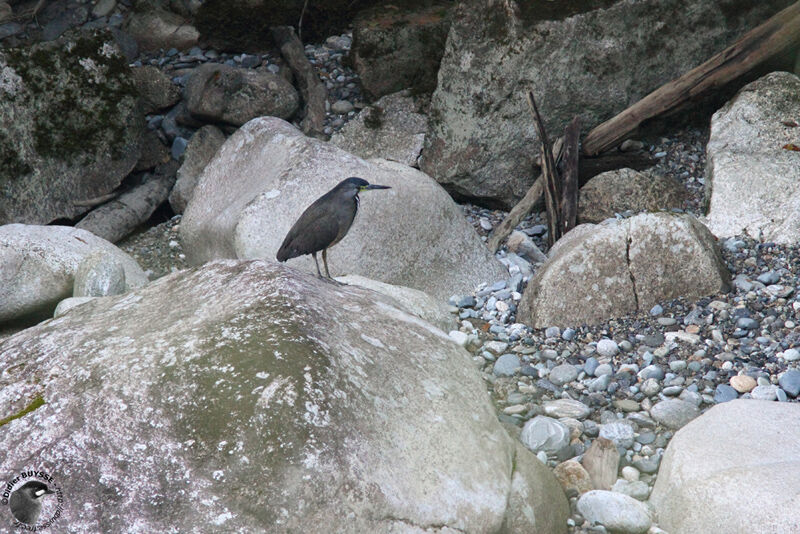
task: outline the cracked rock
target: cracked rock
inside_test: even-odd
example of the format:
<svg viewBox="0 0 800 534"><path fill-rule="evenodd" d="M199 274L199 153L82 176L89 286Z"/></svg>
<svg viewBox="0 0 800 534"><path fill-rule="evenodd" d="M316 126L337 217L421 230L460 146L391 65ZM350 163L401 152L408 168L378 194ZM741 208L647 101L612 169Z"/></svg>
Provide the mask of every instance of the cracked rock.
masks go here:
<svg viewBox="0 0 800 534"><path fill-rule="evenodd" d="M594 324L640 310L650 310L656 303L679 297L692 299L730 290L730 278L713 235L694 217L686 214L649 213L622 220L607 220L597 225L587 224L576 227L553 246L548 260L539 270L529 284L519 305L519 321L535 328L554 326L564 327L585 324Z"/></svg>

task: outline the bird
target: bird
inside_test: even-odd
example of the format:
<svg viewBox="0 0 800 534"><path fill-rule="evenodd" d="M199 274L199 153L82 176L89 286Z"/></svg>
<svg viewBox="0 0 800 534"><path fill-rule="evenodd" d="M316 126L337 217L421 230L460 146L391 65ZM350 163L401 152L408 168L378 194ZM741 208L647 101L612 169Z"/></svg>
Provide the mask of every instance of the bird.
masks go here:
<svg viewBox="0 0 800 534"><path fill-rule="evenodd" d="M358 194L365 191L380 189L390 189L389 186L371 184L361 177L349 177L338 183L335 187L311 204L301 215L288 232L276 256L278 262L284 262L289 259L304 255L311 254L315 262L318 276L322 278L316 254L321 251L327 279L331 279L327 262L327 250L343 239L350 229L358 210L360 200Z"/></svg>
<svg viewBox="0 0 800 534"><path fill-rule="evenodd" d="M34 480L26 483L12 493L9 500L10 510L14 518L20 522L30 525L34 525L38 519L41 512L42 504L41 500L45 495L54 493L47 485L39 481Z"/></svg>

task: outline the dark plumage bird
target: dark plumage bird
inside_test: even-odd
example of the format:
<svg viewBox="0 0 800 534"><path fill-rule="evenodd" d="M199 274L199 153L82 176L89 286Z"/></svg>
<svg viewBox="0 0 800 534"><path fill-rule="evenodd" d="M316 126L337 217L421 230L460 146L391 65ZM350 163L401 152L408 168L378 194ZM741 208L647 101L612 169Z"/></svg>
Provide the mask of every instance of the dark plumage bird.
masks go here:
<svg viewBox="0 0 800 534"><path fill-rule="evenodd" d="M22 523L30 525L34 525L38 519L41 512L42 504L41 500L45 495L55 493L47 487L47 485L39 481L31 481L26 483L12 493L9 500L10 511L15 519Z"/></svg>
<svg viewBox="0 0 800 534"><path fill-rule="evenodd" d="M306 209L292 227L285 238L276 256L278 261L282 262L302 255L311 254L314 259L319 277L322 277L318 263L316 253L322 250L322 257L327 278L331 278L328 268L326 251L345 237L353 222L359 206L359 192L376 189L389 189L388 186L370 184L362 178L351 177L342 181L331 190L318 199Z"/></svg>

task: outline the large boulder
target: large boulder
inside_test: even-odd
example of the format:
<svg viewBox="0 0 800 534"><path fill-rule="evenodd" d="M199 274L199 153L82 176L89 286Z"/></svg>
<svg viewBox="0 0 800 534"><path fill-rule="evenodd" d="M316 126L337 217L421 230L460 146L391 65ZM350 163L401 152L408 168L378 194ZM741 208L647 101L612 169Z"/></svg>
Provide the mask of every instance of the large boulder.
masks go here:
<svg viewBox="0 0 800 534"><path fill-rule="evenodd" d="M134 259L109 242L87 231L70 227L11 224L0 226L0 321L51 316L58 301L73 295L75 276L83 261L91 256L97 258L105 255L109 261L121 265L124 271L125 289L137 288L147 283L147 277Z"/></svg>
<svg viewBox="0 0 800 534"><path fill-rule="evenodd" d="M299 96L293 85L277 74L213 63L206 63L194 69L186 85L185 94L187 108L193 117L209 122L224 122L239 126L256 117L267 115L288 119L297 111L299 104Z"/></svg>
<svg viewBox="0 0 800 534"><path fill-rule="evenodd" d="M680 297L692 299L730 290L730 276L713 235L691 215L678 215L666 213L651 213L620 220L611 219L597 225L589 224L579 225L559 240L550 251L549 258L537 272L528 285L519 306L518 320L535 328L551 326L567 327L595 323L641 310L648 310L656 303Z"/></svg>
<svg viewBox="0 0 800 534"><path fill-rule="evenodd" d="M61 218L72 219L88 210L84 201L104 195L115 189L133 168L139 158L139 142L144 121L137 104L138 94L131 80L130 69L110 34L103 32L77 32L53 42L36 44L29 48L0 50L0 222L48 223Z"/></svg>
<svg viewBox="0 0 800 534"><path fill-rule="evenodd" d="M682 208L688 196L685 188L675 178L655 173L645 173L626 168L601 173L589 180L580 190L578 205L578 223L598 223L619 213L630 210L636 212L652 212L672 208Z"/></svg>
<svg viewBox="0 0 800 534"><path fill-rule="evenodd" d="M332 144L364 159L381 158L399 162L416 168L423 147L428 118L419 109L421 102L404 91L385 96L364 109L338 132L333 134L330 140Z"/></svg>
<svg viewBox="0 0 800 534"><path fill-rule="evenodd" d="M706 199L709 203L707 225L718 236L731 236L745 233L757 239L787 244L800 241L800 153L783 147L788 144L800 145L794 123L800 115L800 78L787 72L775 72L747 85L712 117L710 137L707 147Z"/></svg>
<svg viewBox="0 0 800 534"><path fill-rule="evenodd" d="M738 399L715 406L677 432L667 447L650 500L657 512L660 526L672 534L704 532L724 532L734 534L756 534L800 532L800 475L800 404Z"/></svg>
<svg viewBox="0 0 800 534"><path fill-rule="evenodd" d="M770 0L762 2L732 2L728 0L703 0L692 2L690 8L683 0L599 0L591 2L509 2L503 0L461 1L454 15L432 102L431 121L420 168L456 194L508 207L523 197L536 175L533 165L538 155L538 140L524 96L526 90L533 89L548 132L555 138L575 115L579 115L585 131L610 118L650 92L695 67L788 4L791 0Z"/></svg>
<svg viewBox="0 0 800 534"><path fill-rule="evenodd" d="M374 99L409 87L416 93L432 93L436 86L437 74L444 50L450 22L448 15L449 3L442 1L421 5L411 3L411 7L399 7L393 4L380 5L360 12L353 23L353 43L351 54L353 65L359 75L362 87L369 98Z"/></svg>
<svg viewBox="0 0 800 534"><path fill-rule="evenodd" d="M0 470L9 474L32 464L53 474L69 503L105 503L104 507L64 506L61 521L77 533L129 530L132 524L144 532L272 532L341 533L498 532L565 533L569 505L552 473L503 430L468 353L441 331L408 312L391 299L366 289L336 285L273 262L227 260L166 276L131 294L94 300L5 340L0 348L5 366L17 371L0 375L0 418L16 416L0 434Z"/></svg>
<svg viewBox="0 0 800 534"><path fill-rule="evenodd" d="M357 217L347 236L327 253L332 275L357 274L384 282L419 289L439 299L446 299L453 294L469 293L483 281L507 279L508 272L489 252L447 193L434 181L416 169L384 160L365 161L324 142L306 137L291 125L279 119L264 117L249 122L228 139L204 171L184 215L180 229L187 259L195 264L218 258L274 258L287 232L310 203L348 176L360 176L373 183L391 186L391 190L364 193ZM289 260L291 264L316 273L314 263L310 256Z"/></svg>

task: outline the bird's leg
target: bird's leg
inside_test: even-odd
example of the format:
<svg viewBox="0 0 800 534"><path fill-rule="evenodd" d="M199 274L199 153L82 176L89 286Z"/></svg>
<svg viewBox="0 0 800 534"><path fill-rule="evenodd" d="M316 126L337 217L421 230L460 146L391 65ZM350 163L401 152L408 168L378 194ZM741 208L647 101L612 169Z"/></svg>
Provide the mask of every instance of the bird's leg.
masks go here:
<svg viewBox="0 0 800 534"><path fill-rule="evenodd" d="M316 267L317 271L319 277L322 278L322 276L321 272L319 268L316 252L312 252L312 256L315 262ZM324 250L323 252L323 259L324 257Z"/></svg>
<svg viewBox="0 0 800 534"><path fill-rule="evenodd" d="M326 275L329 279L333 279L332 278L329 272L327 261L327 249L323 249L322 254L323 261L326 273Z"/></svg>

